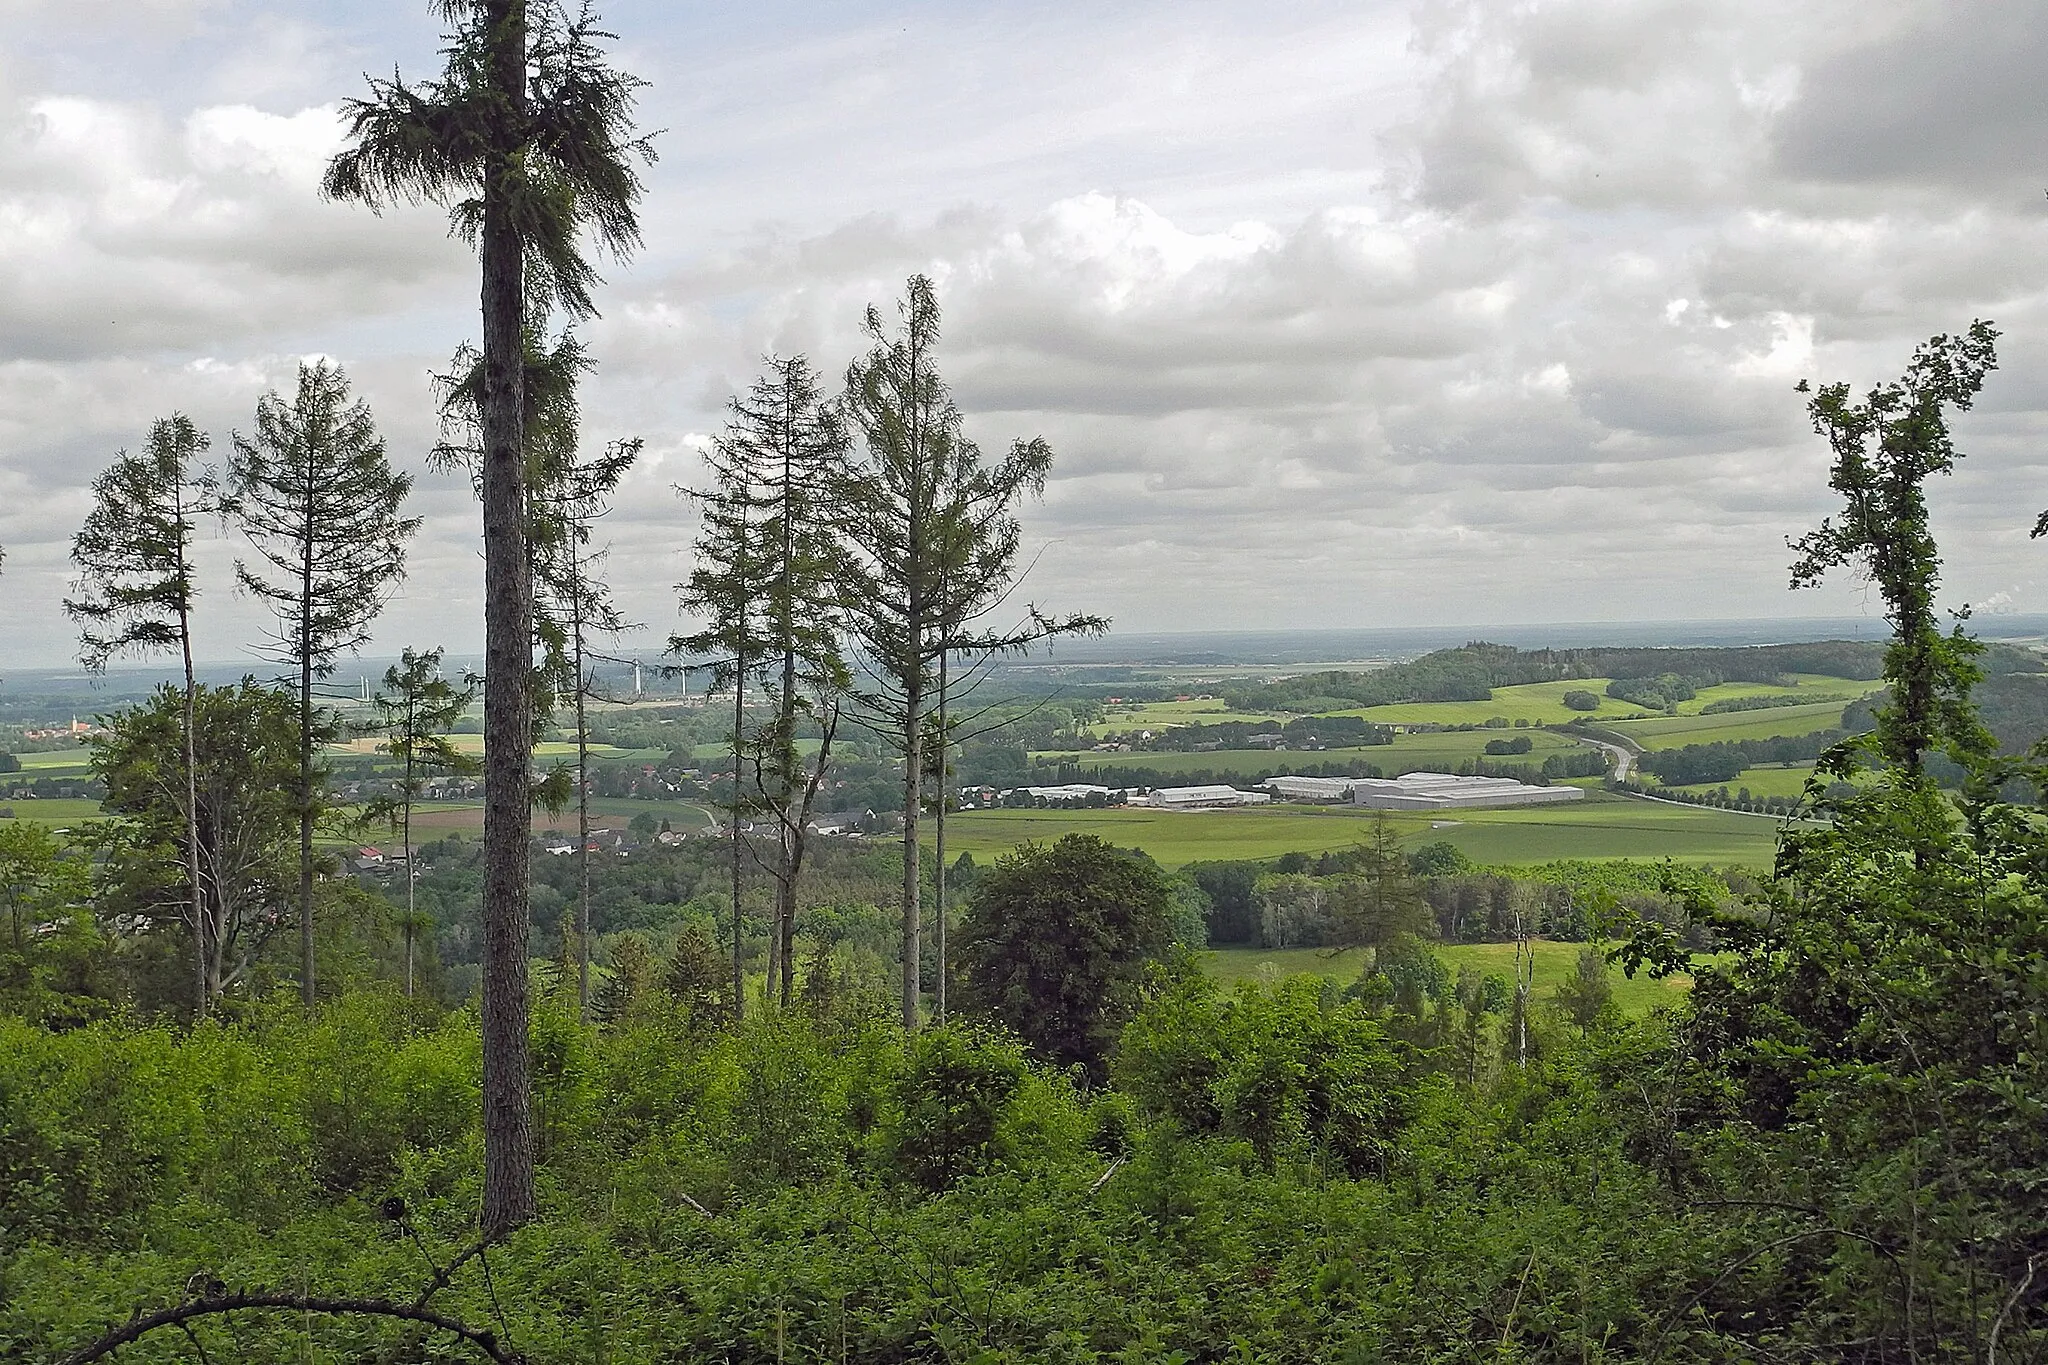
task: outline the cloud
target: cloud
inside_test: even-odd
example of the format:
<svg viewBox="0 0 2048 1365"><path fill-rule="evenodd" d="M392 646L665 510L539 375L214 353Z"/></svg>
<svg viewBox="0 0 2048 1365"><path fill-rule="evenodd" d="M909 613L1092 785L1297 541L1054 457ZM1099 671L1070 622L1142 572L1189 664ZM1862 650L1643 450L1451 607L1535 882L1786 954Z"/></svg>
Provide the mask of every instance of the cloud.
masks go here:
<svg viewBox="0 0 2048 1365"><path fill-rule="evenodd" d="M1807 429L1796 380L1887 378L1928 333L1996 317L2007 365L1956 430L1969 458L1933 495L1955 597L2040 609L2030 511L2048 497L2048 255L2029 74L2048 57L2048 24L2023 6L1887 0L1558 0L1515 6L1452 0L1273 15L1191 0L1084 12L819 11L794 32L767 13L688 10L632 16L628 62L652 79L645 121L668 130L650 184L644 257L611 273L587 337L600 363L585 402L592 442L637 434L647 450L605 526L623 605L653 639L671 630L694 521L673 487L700 478L702 448L766 352L806 352L832 380L859 350L866 306L889 310L911 271L932 273L945 308L944 370L985 447L1043 433L1058 452L1051 486L1024 519L1041 559L1029 594L1057 606L1106 610L1130 629L1808 613L1852 603L1853 584L1788 599L1784 541L1828 512L1827 450ZM377 217L313 193L357 66L420 61L422 34L340 30L224 2L142 18L102 84L7 66L0 88L0 541L10 548L0 626L16 660L61 658L63 550L90 472L172 407L190 410L221 438L309 351L346 362L404 464L415 468L435 432L426 376L474 326L474 263L431 208ZM460 483L423 479L413 581L379 628L389 642L473 648L479 635L475 511ZM208 638L225 653L259 633L225 586L231 543L209 548ZM174 52L193 56L172 86L112 78ZM62 57L66 40L46 13L38 41Z"/></svg>

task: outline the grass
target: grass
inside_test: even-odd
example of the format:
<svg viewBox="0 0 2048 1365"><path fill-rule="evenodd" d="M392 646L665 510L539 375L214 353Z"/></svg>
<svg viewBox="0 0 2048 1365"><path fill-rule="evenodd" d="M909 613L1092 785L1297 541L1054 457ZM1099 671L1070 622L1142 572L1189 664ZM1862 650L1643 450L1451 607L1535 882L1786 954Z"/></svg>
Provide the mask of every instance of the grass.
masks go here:
<svg viewBox="0 0 2048 1365"><path fill-rule="evenodd" d="M24 775L35 777L46 776L70 776L74 771L81 776L86 771L90 753L81 745L70 749L28 752L15 755L21 765Z"/></svg>
<svg viewBox="0 0 2048 1365"><path fill-rule="evenodd" d="M1333 712L1327 714L1359 716L1383 724L1483 724L1492 718L1523 719L1542 724L1563 723L1582 715L1599 718L1616 718L1643 713L1641 707L1605 696L1608 679L1600 678L1518 685L1493 689L1491 701L1399 703ZM1575 712L1563 706L1563 695L1572 691L1589 691L1600 699L1600 708L1593 712Z"/></svg>
<svg viewBox="0 0 2048 1365"><path fill-rule="evenodd" d="M1364 949L1352 949L1334 954L1322 949L1269 949L1232 947L1212 950L1205 956L1205 968L1212 977L1225 984L1249 981L1264 983L1294 975L1317 975L1347 983L1356 980L1368 960ZM1657 980L1641 974L1631 979L1612 967L1609 972L1615 1001L1624 1013L1640 1017L1657 1006L1681 1002L1690 986L1691 978L1681 975ZM1581 944L1536 940L1530 944L1534 957L1532 980L1536 1000L1547 1000L1559 985L1574 975ZM1512 979L1515 966L1515 945L1511 943L1432 945L1432 950L1455 973L1463 966Z"/></svg>
<svg viewBox="0 0 2048 1365"><path fill-rule="evenodd" d="M1838 727L1846 703L1821 703L1810 705L1702 715L1663 717L1611 723L1614 730L1633 739L1645 749L1673 748L1691 744L1795 736Z"/></svg>
<svg viewBox="0 0 2048 1365"><path fill-rule="evenodd" d="M1732 797L1746 787L1752 798L1780 797L1797 798L1802 794L1805 782L1812 773L1813 763L1783 766L1773 765L1745 769L1736 778L1724 783L1707 783L1689 784L1675 789L1695 793L1709 793L1725 787Z"/></svg>
<svg viewBox="0 0 2048 1365"><path fill-rule="evenodd" d="M1149 703L1105 708L1105 719L1088 729L1097 736L1143 729L1162 729L1178 725L1234 722L1264 722L1276 720L1274 715L1229 711L1222 701L1213 699Z"/></svg>
<svg viewBox="0 0 2048 1365"><path fill-rule="evenodd" d="M14 819L27 823L66 827L102 818L100 802L90 799L21 798L0 798L0 810L12 810Z"/></svg>
<svg viewBox="0 0 2048 1365"><path fill-rule="evenodd" d="M1617 799L1595 792L1582 804L1565 807L1462 811L1439 816L1403 813L1390 817L1408 848L1439 841L1452 843L1477 862L1496 865L1525 865L1560 859L1670 858L1692 862L1768 867L1775 852L1776 822L1756 816L1637 800ZM1269 859L1288 852L1316 853L1350 847L1367 835L1374 814L1354 807L1281 806L1209 811L1158 811L1138 807L1095 810L1006 810L963 812L948 820L948 844L984 859L1028 840L1049 841L1071 832L1093 834L1120 846L1142 848L1167 868L1205 860Z"/></svg>

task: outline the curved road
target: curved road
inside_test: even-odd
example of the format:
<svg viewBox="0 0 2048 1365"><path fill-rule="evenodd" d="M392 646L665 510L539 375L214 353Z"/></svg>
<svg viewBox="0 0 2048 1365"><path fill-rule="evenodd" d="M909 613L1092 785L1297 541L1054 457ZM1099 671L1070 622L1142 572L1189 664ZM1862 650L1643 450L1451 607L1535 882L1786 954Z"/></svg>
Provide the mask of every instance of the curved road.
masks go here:
<svg viewBox="0 0 2048 1365"><path fill-rule="evenodd" d="M1610 776L1617 781L1626 780L1630 774L1636 753L1621 745L1581 735L1573 736L1579 742L1589 744L1606 752L1615 760L1615 767Z"/></svg>

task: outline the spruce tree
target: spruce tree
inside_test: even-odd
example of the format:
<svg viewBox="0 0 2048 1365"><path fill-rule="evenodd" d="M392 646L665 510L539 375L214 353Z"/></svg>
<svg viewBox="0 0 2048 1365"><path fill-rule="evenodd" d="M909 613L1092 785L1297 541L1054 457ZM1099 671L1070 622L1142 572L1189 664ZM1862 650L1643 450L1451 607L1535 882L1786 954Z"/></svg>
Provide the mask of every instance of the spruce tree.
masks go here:
<svg viewBox="0 0 2048 1365"><path fill-rule="evenodd" d="M892 736L903 763L901 1019L908 1030L919 1026L922 915L919 843L928 735L939 693L938 666L948 654L994 657L1061 634L1102 628L1100 617L1053 618L1027 606L1019 624L1002 629L979 624L1008 597L1016 581L1021 531L1014 510L1021 497L1042 493L1053 455L1044 440L1016 441L1004 459L990 465L962 430L962 418L936 366L940 313L929 279L918 275L909 280L894 333L872 306L865 317L871 350L848 370L843 408L865 447L841 500L845 563L839 575L848 631L867 667L849 696L869 720Z"/></svg>
<svg viewBox="0 0 2048 1365"><path fill-rule="evenodd" d="M222 513L237 522L260 556L263 564L235 563L239 585L271 607L277 622L267 643L276 662L292 668L299 719L299 828L298 909L301 1004L310 1009L314 1001L313 842L316 753L337 729L315 706L315 683L332 675L340 655L363 644L390 588L404 576L404 546L421 522L399 515L412 479L391 469L367 404L351 400L344 371L323 361L299 368L295 399L288 405L273 391L258 402L254 435L235 435L220 502Z"/></svg>
<svg viewBox="0 0 2048 1365"><path fill-rule="evenodd" d="M197 519L216 511L217 486L211 471L194 465L211 442L181 413L154 423L143 455L123 453L94 481L94 507L74 538L71 557L78 569L77 596L64 600L65 611L81 624L81 662L89 672L102 672L115 654L176 652L183 666L181 730L185 784L183 822L189 922L194 935L194 1019L204 1019L211 1003L213 953L200 862L195 703L197 689L190 620L196 594L191 549Z"/></svg>
<svg viewBox="0 0 2048 1365"><path fill-rule="evenodd" d="M429 201L449 206L455 228L480 249L482 281L481 481L485 561L485 802L483 994L485 1176L484 1229L500 1235L535 1214L534 1150L527 1040L528 835L530 784L531 571L526 542L524 353L526 331L535 314L555 305L575 317L592 315L596 274L581 245L586 230L619 256L639 243L637 159L652 159L650 146L630 133L637 80L608 67L598 45L605 37L593 12L542 0L440 0L448 24L445 73L437 81L372 80L369 97L343 105L352 143L330 163L322 184L327 196L371 205Z"/></svg>

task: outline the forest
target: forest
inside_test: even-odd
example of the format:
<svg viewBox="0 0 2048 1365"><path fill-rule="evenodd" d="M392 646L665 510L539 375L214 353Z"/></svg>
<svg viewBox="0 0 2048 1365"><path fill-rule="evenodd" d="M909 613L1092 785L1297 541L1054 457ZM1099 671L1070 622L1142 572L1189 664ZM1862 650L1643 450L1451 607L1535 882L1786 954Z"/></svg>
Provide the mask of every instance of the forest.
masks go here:
<svg viewBox="0 0 2048 1365"><path fill-rule="evenodd" d="M1813 741L1817 764L1767 875L1658 863L1474 867L1445 839L1409 851L1380 819L1346 852L1165 867L1076 833L978 861L946 851L954 758L1022 747L1005 720L1076 732L1081 717L997 713L975 691L1001 657L1108 626L1099 614L1024 603L1020 505L1044 492L1054 452L1037 436L983 453L942 378L939 286L915 274L892 309L872 306L838 389L808 356L771 356L709 448L673 657L716 689L716 835L598 844L590 745L630 729L592 683L619 628L595 529L639 443L583 448L578 384L596 363L575 328L595 313L593 251L633 251L649 143L594 12L484 0L448 4L443 72L371 78L321 184L341 204L440 206L479 260L480 331L436 383L442 464L473 478L484 537L484 678L450 677L440 648L407 647L371 700L380 791L345 803L326 755L342 731L321 684L370 636L419 520L342 368L315 361L208 467L209 434L173 413L99 474L71 549L81 662L167 656L182 674L90 737L91 818L0 820L0 1358L39 1361L747 1362L2040 1361L2048 1358L2048 868L2048 754L2000 744L1977 701L2036 663L1941 625L1928 486L1961 459L1948 430L1997 365L1989 323L1927 340L1895 381L1806 392L1842 509L1793 544L1795 585L1854 571L1882 598L1891 641L1730 651L1531 651L1477 643L1372 673L1328 672L1247 688L1245 705L1486 699L1492 686L1604 676L1647 704L1716 682L1814 674L1885 685L1858 722ZM238 584L273 612L276 682L201 683L193 663L194 535L212 521L239 535ZM901 829L877 842L815 836L836 755L855 743L900 792ZM1219 981L1210 943L1359 955L1357 975ZM482 838L448 838L417 824L432 781L480 785ZM345 871L334 839L380 820L398 857ZM1674 1004L1624 1009L1616 977L1689 982ZM1570 944L1571 974L1539 994L1530 968L1536 945ZM1507 944L1513 975L1446 965L1469 942ZM536 841L534 812L575 813L573 844ZM480 701L481 755L452 740Z"/></svg>

